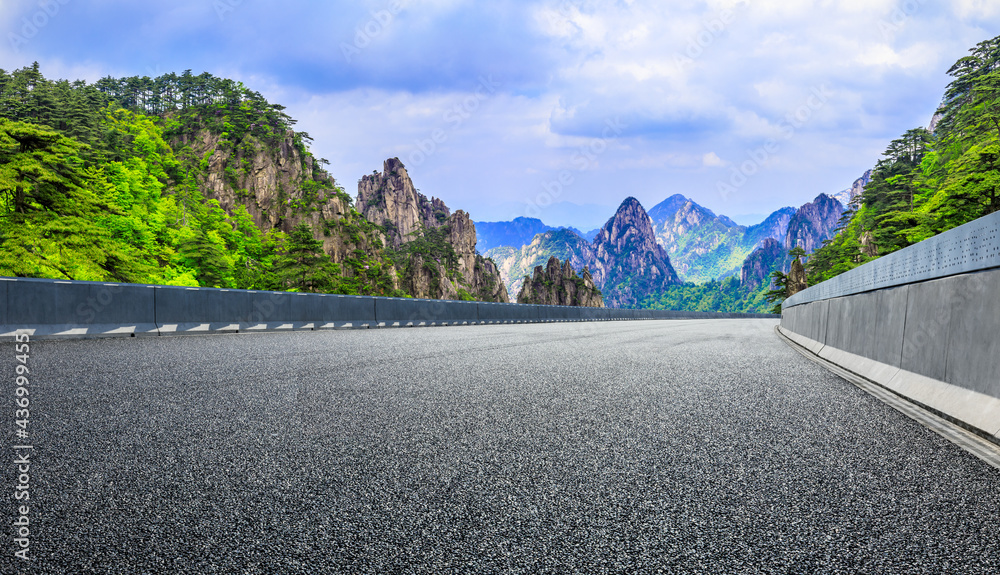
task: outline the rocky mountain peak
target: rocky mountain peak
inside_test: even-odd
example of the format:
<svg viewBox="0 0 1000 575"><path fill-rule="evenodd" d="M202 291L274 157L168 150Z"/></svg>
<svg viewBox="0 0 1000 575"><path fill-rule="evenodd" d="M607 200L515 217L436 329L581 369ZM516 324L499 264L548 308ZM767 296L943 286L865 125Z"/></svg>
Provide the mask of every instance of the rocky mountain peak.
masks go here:
<svg viewBox="0 0 1000 575"><path fill-rule="evenodd" d="M451 214L448 208L441 199L433 198L429 199L417 191L402 162L397 157L385 160L382 173L374 172L370 175L363 176L359 182L357 204L359 211L370 221L385 228L389 242L396 249L413 234L422 228L429 229L439 227L445 223Z"/></svg>
<svg viewBox="0 0 1000 575"><path fill-rule="evenodd" d="M508 292L494 263L478 254L475 224L464 210L458 210L452 213L442 200L433 197L429 199L417 191L402 162L397 157L385 160L382 173L375 172L362 178L358 185L358 207L366 218L384 229L392 247L406 258L403 283L414 297L436 299L455 299L472 297L485 301L509 301Z"/></svg>
<svg viewBox="0 0 1000 575"><path fill-rule="evenodd" d="M822 245L823 241L833 237L844 209L843 205L835 199L825 194L820 194L813 201L802 206L790 220L784 244L786 250L790 250L796 246L801 246L808 255Z"/></svg>
<svg viewBox="0 0 1000 575"><path fill-rule="evenodd" d="M600 231L594 241L595 262L593 276L596 283L605 293L607 303L619 307L634 307L645 295L680 282L665 250L657 243L651 219L637 199L629 196L620 206L616 213Z"/></svg>
<svg viewBox="0 0 1000 575"><path fill-rule="evenodd" d="M645 237L655 237L652 221L638 200L633 197L628 197L622 203L613 217L608 221L595 238L595 244L603 244L610 243L621 246L628 242L630 238L636 238L640 241Z"/></svg>
<svg viewBox="0 0 1000 575"><path fill-rule="evenodd" d="M674 194L652 208L648 213L651 219L655 222L672 220L677 211L690 201L688 198L680 194Z"/></svg>

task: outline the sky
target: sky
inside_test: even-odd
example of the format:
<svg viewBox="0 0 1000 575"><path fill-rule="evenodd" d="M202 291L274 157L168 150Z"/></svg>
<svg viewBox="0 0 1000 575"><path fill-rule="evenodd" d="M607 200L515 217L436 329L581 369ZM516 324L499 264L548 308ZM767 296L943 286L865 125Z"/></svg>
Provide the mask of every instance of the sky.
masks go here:
<svg viewBox="0 0 1000 575"><path fill-rule="evenodd" d="M238 80L283 106L313 138L313 153L330 161L329 171L352 196L362 175L381 170L385 158L400 157L418 189L483 222L526 216L586 230L602 225L626 196L637 197L647 209L678 192L741 223L754 223L782 206L799 206L821 193L837 193L874 165L889 142L911 128L927 125L948 83L947 70L975 44L1000 34L1000 3L995 0L490 0L267 1L263 0L0 0L0 67L10 71L38 61L46 77L93 81L105 76L152 76L189 69Z"/></svg>

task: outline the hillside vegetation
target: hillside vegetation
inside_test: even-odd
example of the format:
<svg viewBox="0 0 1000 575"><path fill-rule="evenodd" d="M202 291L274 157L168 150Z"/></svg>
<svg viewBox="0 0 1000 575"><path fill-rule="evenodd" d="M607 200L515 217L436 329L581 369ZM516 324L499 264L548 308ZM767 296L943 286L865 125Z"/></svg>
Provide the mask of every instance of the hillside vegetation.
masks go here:
<svg viewBox="0 0 1000 575"><path fill-rule="evenodd" d="M810 286L828 279L873 259L893 252L1000 209L1000 36L979 44L947 71L952 78L930 130L922 128L912 129L891 142L877 164L861 197L844 215L837 235L809 258L807 268Z"/></svg>
<svg viewBox="0 0 1000 575"><path fill-rule="evenodd" d="M36 65L9 73L0 69L0 275L193 286L400 295L392 262L381 249L381 230L358 215L350 200L307 149L308 134L292 130L294 121L277 106L236 82L207 75L172 74L156 78L103 79L94 84L45 80ZM263 203L247 188L260 161L274 162L294 158L294 179L279 184L273 201ZM337 262L322 249L329 243L336 243L343 255ZM225 208L211 193L225 189Z"/></svg>

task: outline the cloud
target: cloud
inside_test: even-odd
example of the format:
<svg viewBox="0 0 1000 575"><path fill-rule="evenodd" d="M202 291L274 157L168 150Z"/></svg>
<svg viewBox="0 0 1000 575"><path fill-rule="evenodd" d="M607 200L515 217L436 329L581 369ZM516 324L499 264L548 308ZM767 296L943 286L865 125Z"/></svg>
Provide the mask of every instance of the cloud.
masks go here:
<svg viewBox="0 0 1000 575"><path fill-rule="evenodd" d="M702 165L706 167L723 167L727 165L715 152L709 152L704 154L702 158Z"/></svg>
<svg viewBox="0 0 1000 575"><path fill-rule="evenodd" d="M352 194L353 182L392 155L405 159L424 192L444 197L449 205L488 212L495 206L524 204L564 170L576 178L560 200L582 206L614 205L631 194L652 205L673 193L685 193L720 213L765 213L776 207L801 204L820 192L841 190L874 163L890 138L929 120L948 81L947 68L1000 26L1000 3L989 0L818 0L814 2L706 0L545 0L478 2L471 0L376 0L285 3L274 0L104 0L65 3L22 43L9 42L40 9L35 1L0 5L0 24L7 40L0 44L0 65L9 70L40 61L46 76L93 80L105 75L150 75L190 69L238 79L288 108L315 140L316 153L331 160L331 171ZM779 148L739 192L724 199L717 193L718 176L740 165L770 139ZM485 76L499 85L487 98L477 97L477 86ZM819 106L809 104L818 88L829 95ZM584 163L578 159L594 145L602 151ZM609 121L622 129L608 136Z"/></svg>

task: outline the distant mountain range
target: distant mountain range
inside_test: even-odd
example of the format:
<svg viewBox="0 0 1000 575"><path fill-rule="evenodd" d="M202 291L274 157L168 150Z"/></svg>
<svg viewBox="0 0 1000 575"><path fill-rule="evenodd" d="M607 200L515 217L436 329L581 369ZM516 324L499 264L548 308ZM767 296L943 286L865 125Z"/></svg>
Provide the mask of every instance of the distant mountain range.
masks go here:
<svg viewBox="0 0 1000 575"><path fill-rule="evenodd" d="M475 222L478 238L477 248L483 253L500 246L520 246L530 243L535 236L550 230L566 229L584 237L587 235L575 228L569 227L553 227L545 224L538 218L518 217L511 221L495 222ZM592 232L596 236L597 229Z"/></svg>
<svg viewBox="0 0 1000 575"><path fill-rule="evenodd" d="M644 297L681 283L664 248L657 243L652 221L638 200L630 197L625 199L616 212L596 234L591 243L578 232L568 229L550 229L534 236L529 244L518 247L500 246L487 251L485 255L496 262L509 293L518 294L524 280L532 275L536 266L545 267L552 256L567 262L574 269L587 268L596 286L602 291L605 304L610 307L635 307Z"/></svg>
<svg viewBox="0 0 1000 575"><path fill-rule="evenodd" d="M633 214L632 223L636 225L632 232L640 244L655 245L667 255L666 262L656 264L661 268L668 266L680 282L702 283L734 277L756 287L770 281L767 276L775 269L788 269L787 250L800 244L809 254L833 235L845 206L825 193L800 208L786 207L775 211L758 225L740 226L724 215L719 215L680 194L671 196L643 214L650 224L649 230L638 224L644 218ZM509 243L491 247L483 254L495 260L511 297L519 292L524 277L532 275L535 266L545 266L550 256L569 262L576 270L589 265L592 271L601 244L600 233L621 216L622 208L603 228L593 231L590 239L574 229L549 227L538 219L519 218L511 222L479 223L477 229L489 226L491 241ZM606 289L609 281L598 272L593 275L599 288ZM642 208L637 200L630 198L625 202L636 212ZM618 304L620 298L605 296L608 305ZM528 240L528 233L541 230ZM643 237L650 232L653 238Z"/></svg>
<svg viewBox="0 0 1000 575"><path fill-rule="evenodd" d="M673 195L648 211L654 224L657 241L666 249L677 272L684 281L701 283L738 274L745 259L769 237L783 242L791 218L796 212L796 208L786 207L774 212L760 224L748 227L739 225L724 215L716 215L710 210L681 195Z"/></svg>

